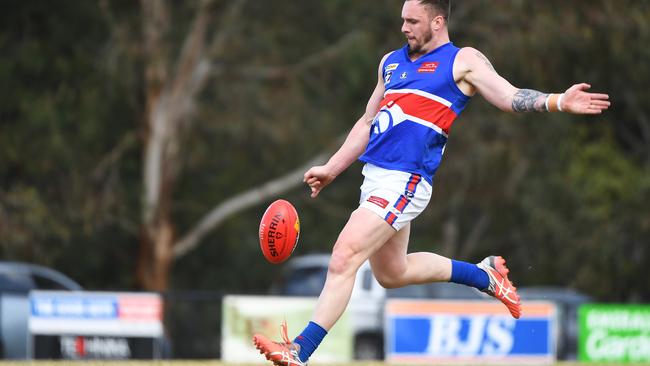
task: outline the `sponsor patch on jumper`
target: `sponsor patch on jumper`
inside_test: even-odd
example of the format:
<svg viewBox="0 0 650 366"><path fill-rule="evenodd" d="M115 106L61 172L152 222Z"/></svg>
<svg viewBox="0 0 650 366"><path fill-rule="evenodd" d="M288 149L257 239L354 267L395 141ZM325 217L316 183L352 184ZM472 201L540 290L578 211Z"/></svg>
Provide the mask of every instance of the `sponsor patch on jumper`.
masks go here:
<svg viewBox="0 0 650 366"><path fill-rule="evenodd" d="M385 66L385 71L392 71L396 69L399 65L399 63L392 63Z"/></svg>
<svg viewBox="0 0 650 366"><path fill-rule="evenodd" d="M423 72L427 72L431 73L435 72L439 64L439 62L424 62L417 71L420 73Z"/></svg>
<svg viewBox="0 0 650 366"><path fill-rule="evenodd" d="M381 207L382 208L386 208L389 202L387 200L380 197L374 196L370 196L367 200L367 201L375 204Z"/></svg>

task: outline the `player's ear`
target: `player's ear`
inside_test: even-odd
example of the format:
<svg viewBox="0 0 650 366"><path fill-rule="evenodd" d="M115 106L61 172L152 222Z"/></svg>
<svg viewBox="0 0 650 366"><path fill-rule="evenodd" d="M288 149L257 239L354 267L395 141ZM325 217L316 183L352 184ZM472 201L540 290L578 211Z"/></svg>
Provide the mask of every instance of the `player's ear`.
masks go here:
<svg viewBox="0 0 650 366"><path fill-rule="evenodd" d="M443 27L444 23L444 19L442 15L438 15L434 17L431 22L432 29L435 31L439 31Z"/></svg>

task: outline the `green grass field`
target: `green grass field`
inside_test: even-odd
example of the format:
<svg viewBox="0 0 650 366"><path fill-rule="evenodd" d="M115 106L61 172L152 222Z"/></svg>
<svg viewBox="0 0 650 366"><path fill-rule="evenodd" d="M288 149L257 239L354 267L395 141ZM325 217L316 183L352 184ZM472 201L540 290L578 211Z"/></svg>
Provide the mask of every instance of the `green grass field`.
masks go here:
<svg viewBox="0 0 650 366"><path fill-rule="evenodd" d="M85 361L81 363L77 361L31 361L27 362L23 361L0 361L0 366L24 366L28 365L47 366L77 365L92 366L145 366L149 365L162 366L261 366L265 365L270 366L271 364L262 360L258 363L241 364L230 363L226 363L215 360L203 360L201 361ZM622 366L624 364L610 363L590 363L568 362L560 362L553 365L556 366ZM379 362L355 362L346 364L336 364L340 366L385 366L390 364ZM650 364L642 364L625 364L630 365L638 366ZM310 366L327 365L315 363ZM409 366L415 366L410 363Z"/></svg>

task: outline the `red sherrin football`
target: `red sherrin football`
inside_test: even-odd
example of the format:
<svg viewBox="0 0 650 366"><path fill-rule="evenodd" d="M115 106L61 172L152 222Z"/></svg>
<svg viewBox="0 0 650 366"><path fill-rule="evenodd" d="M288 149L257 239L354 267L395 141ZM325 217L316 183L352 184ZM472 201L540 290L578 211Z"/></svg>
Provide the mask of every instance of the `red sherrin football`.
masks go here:
<svg viewBox="0 0 650 366"><path fill-rule="evenodd" d="M261 219L259 230L259 236L261 249L264 256L269 262L276 264L283 262L289 258L295 248L299 238L300 226L298 215L296 210L290 202L280 199L270 204Z"/></svg>

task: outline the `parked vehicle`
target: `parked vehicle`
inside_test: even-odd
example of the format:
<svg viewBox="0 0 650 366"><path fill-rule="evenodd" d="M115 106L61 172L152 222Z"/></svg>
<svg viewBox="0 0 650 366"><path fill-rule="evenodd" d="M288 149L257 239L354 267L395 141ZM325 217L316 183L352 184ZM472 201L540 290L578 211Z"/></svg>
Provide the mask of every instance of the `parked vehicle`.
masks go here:
<svg viewBox="0 0 650 366"><path fill-rule="evenodd" d="M433 298L448 299L468 299L479 300L484 298L484 294L469 287L448 283L438 283L423 285L413 285L397 289L384 289L376 280L371 270L369 263L365 262L357 273L356 279L351 298L347 311L353 328L354 338L354 357L358 360L375 360L384 358L384 340L383 336L384 316L383 309L387 298L412 298L429 299ZM325 282L330 254L312 254L292 258L284 267L282 274L272 286L270 292L275 295L290 296L305 296L314 297L318 296Z"/></svg>
<svg viewBox="0 0 650 366"><path fill-rule="evenodd" d="M82 287L76 282L58 271L38 265L16 262L0 261L0 357L8 359L27 359L28 320L30 308L29 303L29 291L37 289L42 290L60 290L81 291Z"/></svg>

